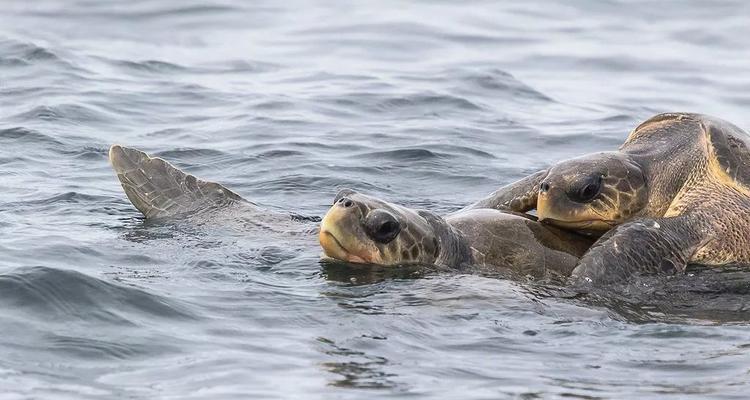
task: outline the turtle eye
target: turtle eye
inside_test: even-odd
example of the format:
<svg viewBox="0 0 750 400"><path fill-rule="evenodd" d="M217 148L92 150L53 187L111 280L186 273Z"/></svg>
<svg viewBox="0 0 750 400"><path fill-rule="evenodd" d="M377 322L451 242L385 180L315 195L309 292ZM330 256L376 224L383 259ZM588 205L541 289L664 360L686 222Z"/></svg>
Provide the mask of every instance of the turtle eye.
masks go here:
<svg viewBox="0 0 750 400"><path fill-rule="evenodd" d="M368 214L364 225L364 229L367 235L375 241L382 244L386 244L392 241L401 232L401 226L397 219L391 214L383 210L374 210Z"/></svg>
<svg viewBox="0 0 750 400"><path fill-rule="evenodd" d="M586 181L579 191L573 197L572 195L574 201L585 203L593 201L601 191L603 177L600 175Z"/></svg>

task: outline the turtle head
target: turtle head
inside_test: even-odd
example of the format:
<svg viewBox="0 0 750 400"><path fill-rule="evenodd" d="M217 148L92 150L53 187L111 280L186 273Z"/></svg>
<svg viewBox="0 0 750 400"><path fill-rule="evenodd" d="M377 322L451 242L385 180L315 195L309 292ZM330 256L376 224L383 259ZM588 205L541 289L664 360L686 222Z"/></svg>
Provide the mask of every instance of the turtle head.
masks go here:
<svg viewBox="0 0 750 400"><path fill-rule="evenodd" d="M320 243L328 257L350 262L386 265L409 264L433 264L437 259L440 252L440 244L435 225L432 221L436 217L387 202L349 190L342 190L337 195L330 209L322 220L319 236Z"/></svg>
<svg viewBox="0 0 750 400"><path fill-rule="evenodd" d="M627 220L643 208L647 200L647 190L645 176L639 165L625 155L617 152L605 152L592 154L564 161L552 167L540 185L537 206L537 214L540 220L560 227L586 231L604 231Z"/></svg>

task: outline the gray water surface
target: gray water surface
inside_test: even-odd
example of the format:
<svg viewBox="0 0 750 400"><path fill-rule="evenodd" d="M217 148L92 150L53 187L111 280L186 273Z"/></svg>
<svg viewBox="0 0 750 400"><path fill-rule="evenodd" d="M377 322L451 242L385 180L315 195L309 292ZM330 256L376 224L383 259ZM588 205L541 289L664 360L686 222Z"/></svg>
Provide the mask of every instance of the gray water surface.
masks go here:
<svg viewBox="0 0 750 400"><path fill-rule="evenodd" d="M107 149L113 142L133 146L165 158L203 178L218 181L262 206L309 215L323 215L338 189L346 186L402 204L443 212L454 211L501 186L556 161L584 153L616 148L639 122L663 110L710 113L750 129L750 3L742 1L668 1L464 2L198 1L5 0L0 11L0 389L2 398L80 399L85 398L183 399L268 398L664 398L746 398L750 371L750 276L742 270L696 271L687 276L638 281L610 293L574 297L558 287L520 280L457 273L358 268L319 260L320 250L313 233L271 233L231 221L145 221L127 200L107 162Z"/></svg>

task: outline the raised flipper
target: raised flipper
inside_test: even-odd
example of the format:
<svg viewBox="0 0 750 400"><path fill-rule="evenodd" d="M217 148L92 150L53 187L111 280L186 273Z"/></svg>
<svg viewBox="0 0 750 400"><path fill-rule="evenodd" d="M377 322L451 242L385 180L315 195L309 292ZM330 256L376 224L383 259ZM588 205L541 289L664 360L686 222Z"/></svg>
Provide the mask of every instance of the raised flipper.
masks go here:
<svg viewBox="0 0 750 400"><path fill-rule="evenodd" d="M499 189L488 196L466 207L464 210L486 208L504 210L509 210L519 212L526 212L536 208L539 188L542 181L546 176L549 171L543 170L528 176L520 180L505 186Z"/></svg>
<svg viewBox="0 0 750 400"><path fill-rule="evenodd" d="M581 259L571 275L572 283L585 286L624 281L634 273L645 273L649 274L666 273L672 274L684 272L697 250L709 240L702 229L694 225L687 215L677 217L657 219L641 219L620 225L608 232L597 241Z"/></svg>
<svg viewBox="0 0 750 400"><path fill-rule="evenodd" d="M138 150L117 145L112 145L109 154L110 161L118 177L127 196L134 206L148 218L166 217L186 213L191 213L230 205L236 203L249 203L237 194L217 183L204 181L197 178L178 169L163 159L150 157L145 153Z"/></svg>

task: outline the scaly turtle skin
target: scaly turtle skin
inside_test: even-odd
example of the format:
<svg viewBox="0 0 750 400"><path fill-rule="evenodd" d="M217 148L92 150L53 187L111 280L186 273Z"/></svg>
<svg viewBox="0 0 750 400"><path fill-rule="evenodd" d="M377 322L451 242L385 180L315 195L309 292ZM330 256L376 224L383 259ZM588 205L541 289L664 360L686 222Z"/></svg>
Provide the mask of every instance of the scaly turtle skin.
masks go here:
<svg viewBox="0 0 750 400"><path fill-rule="evenodd" d="M202 210L225 206L237 203L249 203L240 196L219 184L201 180L178 169L161 158L151 158L147 154L137 150L116 145L112 145L109 154L110 161L120 181L124 191L132 204L148 218L152 218L176 215L189 212L194 213Z"/></svg>
<svg viewBox="0 0 750 400"><path fill-rule="evenodd" d="M443 218L427 211L414 210L348 190L342 190L337 196L321 224L318 237L326 255L343 261L384 265L431 264L453 268L468 266L484 268L506 268L538 277L553 275L569 275L579 258L593 242L590 238L541 224L529 217L488 209L459 212ZM232 208L234 217L240 208L252 214L254 218L263 219L267 225L283 225L285 232L295 220L295 216L266 212L219 184L201 180L178 169L162 159L152 158L138 150L115 145L110 149L110 160L127 196L138 210L148 218L172 217Z"/></svg>
<svg viewBox="0 0 750 400"><path fill-rule="evenodd" d="M669 113L655 116L635 128L618 151L592 154L561 162L497 191L474 206L513 210L523 212L536 208L539 220L568 229L602 233L616 227L602 236L580 261L573 274L575 281L590 282L613 281L636 271L659 272L682 272L689 263L709 265L750 264L750 137L738 127L722 120L698 114Z"/></svg>

